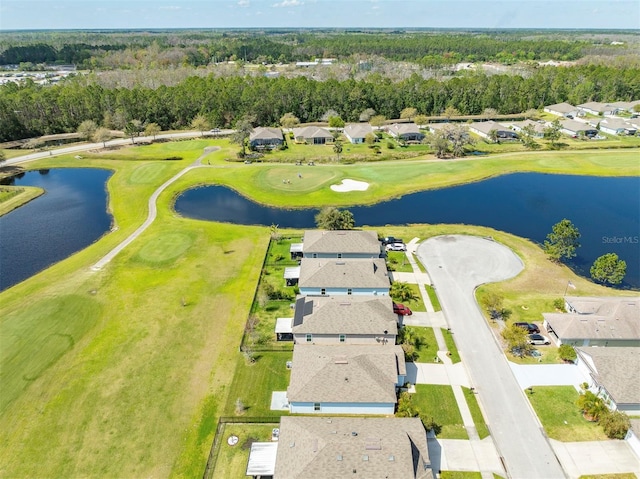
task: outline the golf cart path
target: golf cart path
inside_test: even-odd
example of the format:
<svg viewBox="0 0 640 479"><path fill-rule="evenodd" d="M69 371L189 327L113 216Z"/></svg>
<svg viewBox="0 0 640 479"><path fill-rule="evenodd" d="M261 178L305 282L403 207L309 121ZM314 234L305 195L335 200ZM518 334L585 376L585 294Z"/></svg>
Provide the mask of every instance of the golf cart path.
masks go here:
<svg viewBox="0 0 640 479"><path fill-rule="evenodd" d="M201 167L206 167L200 162L211 153L220 149L218 146L204 148L203 154L192 164L179 172L156 189L148 201L148 215L144 223L140 226L128 237L109 252L90 268L94 271L99 271L106 265L125 248L142 234L155 220L157 216L157 200L161 193L169 186L181 177L188 172Z"/></svg>

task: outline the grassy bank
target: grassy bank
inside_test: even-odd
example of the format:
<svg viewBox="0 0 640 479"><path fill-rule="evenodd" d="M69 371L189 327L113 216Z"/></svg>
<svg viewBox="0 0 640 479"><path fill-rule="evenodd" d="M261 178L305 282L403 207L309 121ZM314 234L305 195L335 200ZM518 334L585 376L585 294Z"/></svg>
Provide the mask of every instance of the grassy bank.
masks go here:
<svg viewBox="0 0 640 479"><path fill-rule="evenodd" d="M44 189L37 187L23 187L5 186L0 188L0 216L8 213L45 193Z"/></svg>

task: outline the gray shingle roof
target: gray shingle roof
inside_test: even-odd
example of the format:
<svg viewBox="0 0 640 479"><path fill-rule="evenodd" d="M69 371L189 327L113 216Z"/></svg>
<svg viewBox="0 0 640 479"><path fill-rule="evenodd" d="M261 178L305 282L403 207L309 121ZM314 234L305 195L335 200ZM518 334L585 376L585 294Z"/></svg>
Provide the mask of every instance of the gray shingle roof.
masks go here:
<svg viewBox="0 0 640 479"><path fill-rule="evenodd" d="M418 127L415 123L394 123L388 127L389 132L397 135L410 134L410 133L415 134L421 134L421 133Z"/></svg>
<svg viewBox="0 0 640 479"><path fill-rule="evenodd" d="M488 120L490 121L474 122L468 126L469 128L483 133L489 135L492 130L501 131L507 131L510 129L503 125L492 120Z"/></svg>
<svg viewBox="0 0 640 479"><path fill-rule="evenodd" d="M430 466L426 434L421 422L418 418L286 417L281 418L278 446L274 479L299 479L306 478L339 479L347 478L386 479L430 479L434 477Z"/></svg>
<svg viewBox="0 0 640 479"><path fill-rule="evenodd" d="M269 139L276 139L283 140L283 136L282 132L279 128L261 127L257 127L250 135L250 142L256 139L260 139L264 140Z"/></svg>
<svg viewBox="0 0 640 479"><path fill-rule="evenodd" d="M344 131L345 135L351 138L365 138L368 133L373 133L373 127L368 123L352 123L354 124L349 124L345 126Z"/></svg>
<svg viewBox="0 0 640 479"><path fill-rule="evenodd" d="M385 260L380 258L354 259L328 259L302 258L299 282L299 288L349 288L356 289L361 288L386 289L390 288L390 283Z"/></svg>
<svg viewBox="0 0 640 479"><path fill-rule="evenodd" d="M337 231L315 230L308 230L304 232L303 247L304 254L321 253L357 253L377 255L381 254L381 244L375 231Z"/></svg>
<svg viewBox="0 0 640 479"><path fill-rule="evenodd" d="M640 348L632 347L582 347L577 349L581 356L587 355L593 363L592 375L596 382L605 388L617 404L631 403L632 404L640 404Z"/></svg>
<svg viewBox="0 0 640 479"><path fill-rule="evenodd" d="M385 330L388 334L397 335L397 317L393 312L392 299L387 296L352 295L350 296L304 297L296 302L293 332L297 334L342 334L365 335L382 335Z"/></svg>
<svg viewBox="0 0 640 479"><path fill-rule="evenodd" d="M286 398L291 402L358 403L396 403L396 385L399 374L407 374L403 351L400 346L386 345L317 345L297 344L294 349L290 382Z"/></svg>
<svg viewBox="0 0 640 479"><path fill-rule="evenodd" d="M334 138L330 131L324 128L316 126L308 126L306 127L293 128L294 137L296 138L300 137L307 138Z"/></svg>
<svg viewBox="0 0 640 479"><path fill-rule="evenodd" d="M568 313L543 313L544 317L560 339L640 339L640 297L605 297L601 298L585 297L566 297L566 302L576 311Z"/></svg>
<svg viewBox="0 0 640 479"><path fill-rule="evenodd" d="M547 110L565 114L577 111L577 107L565 102L562 103L550 105L545 107Z"/></svg>

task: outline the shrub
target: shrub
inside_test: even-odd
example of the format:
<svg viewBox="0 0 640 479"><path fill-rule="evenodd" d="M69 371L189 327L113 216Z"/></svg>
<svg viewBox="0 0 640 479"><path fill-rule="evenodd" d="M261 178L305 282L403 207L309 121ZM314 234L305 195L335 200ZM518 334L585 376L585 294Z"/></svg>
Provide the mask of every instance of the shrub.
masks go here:
<svg viewBox="0 0 640 479"><path fill-rule="evenodd" d="M437 423L434 417L424 414L420 413L419 416L424 426L427 431L433 431L435 435L441 434L442 426Z"/></svg>
<svg viewBox="0 0 640 479"><path fill-rule="evenodd" d="M614 411L612 412L607 412L601 416L599 422L608 438L613 439L624 439L630 427L630 420L627 415L619 411Z"/></svg>
<svg viewBox="0 0 640 479"><path fill-rule="evenodd" d="M566 344L562 344L558 350L560 359L564 361L568 361L572 362L577 359L577 355L574 348L570 345Z"/></svg>
<svg viewBox="0 0 640 479"><path fill-rule="evenodd" d="M416 349L416 347L412 344L407 343L403 343L401 346L404 352L406 362L407 361L412 362L416 360L418 358L419 354Z"/></svg>
<svg viewBox="0 0 640 479"><path fill-rule="evenodd" d="M566 312L565 307L565 302L563 298L558 298L554 300L553 303L554 308L563 312Z"/></svg>
<svg viewBox="0 0 640 479"><path fill-rule="evenodd" d="M387 141L386 145L388 149L395 149L395 143L391 141Z"/></svg>

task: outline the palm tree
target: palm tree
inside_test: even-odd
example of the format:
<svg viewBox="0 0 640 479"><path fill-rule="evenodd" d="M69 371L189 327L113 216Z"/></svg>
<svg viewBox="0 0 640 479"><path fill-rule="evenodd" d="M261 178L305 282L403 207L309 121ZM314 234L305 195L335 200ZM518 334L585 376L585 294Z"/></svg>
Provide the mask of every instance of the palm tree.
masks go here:
<svg viewBox="0 0 640 479"><path fill-rule="evenodd" d="M339 162L340 158L340 154L341 154L343 150L343 146L341 141L338 140L334 142L333 150L337 155L337 159Z"/></svg>

